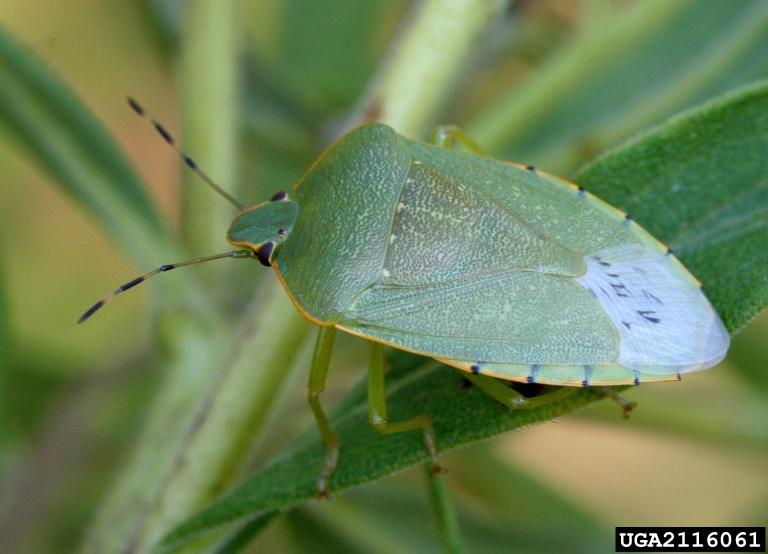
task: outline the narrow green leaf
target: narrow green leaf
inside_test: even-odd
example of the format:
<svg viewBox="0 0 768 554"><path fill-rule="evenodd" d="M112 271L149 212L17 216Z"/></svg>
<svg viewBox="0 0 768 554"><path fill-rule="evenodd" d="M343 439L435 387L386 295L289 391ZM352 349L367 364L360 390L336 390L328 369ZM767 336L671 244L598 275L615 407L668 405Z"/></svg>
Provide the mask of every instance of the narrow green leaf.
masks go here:
<svg viewBox="0 0 768 554"><path fill-rule="evenodd" d="M254 537L269 524L277 513L275 512L265 512L255 516L242 525L233 533L224 539L211 550L209 554L235 554L244 550Z"/></svg>
<svg viewBox="0 0 768 554"><path fill-rule="evenodd" d="M449 476L453 482L460 484L456 492L480 499L484 512L492 516L501 527L515 529L507 534L524 543L537 544L548 543L541 550L550 552L566 550L569 542L577 543L587 551L601 551L594 543L601 543L609 537L596 515L588 513L588 507L572 498L568 493L557 488L556 484L549 483L502 458L491 443L483 443L453 455ZM625 420L616 417L616 405L606 403L606 407L620 424ZM510 502L510 493L525 502ZM578 529L578 540L574 541L574 529Z"/></svg>
<svg viewBox="0 0 768 554"><path fill-rule="evenodd" d="M606 13L597 21L587 20L571 42L564 44L560 53L536 70L529 79L477 115L467 128L474 138L501 158L525 162L556 172L570 171L606 148L624 140L639 130L679 111L765 76L768 71L768 4L761 0L699 0L689 1L647 0Z"/></svg>
<svg viewBox="0 0 768 554"><path fill-rule="evenodd" d="M561 416L602 397L600 392L590 389L574 389L571 396L549 406L527 411L508 412L479 390L464 388L464 378L455 371L432 360L400 352L394 352L393 367L387 379L389 393L388 404L390 413L403 419L426 411L432 417L440 451L444 451L469 442L487 438L508 430ZM290 507L315 496L318 468L322 466L325 453L324 448L313 430L290 455L269 467L185 522L164 539L160 552L170 552L198 532L258 511ZM365 398L365 387L362 383L334 413L333 425L343 444L338 465L329 489L337 491L368 482L424 461L427 457L420 433L403 433L389 436L384 439L367 424L367 404Z"/></svg>
<svg viewBox="0 0 768 554"><path fill-rule="evenodd" d="M138 260L159 259L170 260L178 255L167 227L139 181L104 128L67 88L37 59L0 27L0 121L14 131L19 142L25 146L64 191L76 200Z"/></svg>
<svg viewBox="0 0 768 554"><path fill-rule="evenodd" d="M766 206L765 155L768 150L768 84L762 83L680 116L627 145L604 156L581 174L580 181L613 203L628 209L662 239L669 239L704 282L730 329L738 329L768 302L768 282L764 279L768 267ZM477 390L464 388L462 376L434 361L401 352L394 352L388 382L390 414L398 419L425 412L433 418L439 449L443 451L527 425L561 416L602 397L600 392L592 389L570 389L571 395L547 406L527 411L509 412ZM318 470L322 465L325 450L313 432L287 454L185 522L165 538L159 551L170 551L200 531L264 510L284 509L313 498ZM427 456L418 432L381 437L367 425L364 385L360 385L334 410L333 424L344 446L329 489L336 491L364 483L424 461ZM719 232L712 236L707 229L715 228Z"/></svg>
<svg viewBox="0 0 768 554"><path fill-rule="evenodd" d="M320 521L308 506L288 512L283 518L282 523L290 540L289 544L294 552L342 552L346 554L376 554L369 548L363 551L358 544L351 544L348 536L339 534L324 521ZM353 530L358 529L357 522L353 522Z"/></svg>
<svg viewBox="0 0 768 554"><path fill-rule="evenodd" d="M451 467L447 476L458 514L466 552L498 553L521 552L535 553L562 552L584 553L608 551L610 531L596 522L561 496L523 473L496 459L491 450L478 444L472 451L453 454L446 463ZM425 485L411 473L406 479L385 479L351 490L327 503L308 503L290 513L290 520L299 517L302 525L292 532L300 542L299 552L308 551L312 540L322 536L336 538L337 549L313 550L374 553L405 552L433 553L446 552L441 546L435 525L429 521ZM478 503L477 493L481 491L482 497ZM510 497L520 500L510 503Z"/></svg>

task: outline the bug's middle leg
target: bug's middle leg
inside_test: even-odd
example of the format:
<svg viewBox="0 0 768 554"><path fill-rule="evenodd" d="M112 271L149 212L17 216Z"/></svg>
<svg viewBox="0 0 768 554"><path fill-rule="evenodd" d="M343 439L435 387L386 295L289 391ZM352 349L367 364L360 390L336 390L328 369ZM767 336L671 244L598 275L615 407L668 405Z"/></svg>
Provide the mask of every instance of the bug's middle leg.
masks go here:
<svg viewBox="0 0 768 554"><path fill-rule="evenodd" d="M335 327L321 326L318 331L316 343L313 355L308 385L308 401L315 417L326 452L324 463L317 482L317 496L321 498L327 497L327 488L328 482L337 464L340 442L320 404L319 399L320 394L324 389L336 332Z"/></svg>
<svg viewBox="0 0 768 554"><path fill-rule="evenodd" d="M368 396L369 422L377 432L388 434L417 430L422 430L425 446L431 458L433 466L432 471L434 475L443 471L437 460L437 452L431 418L425 414L415 416L405 420L394 422L389 421L387 411L385 381L385 361L383 347L380 343L369 342Z"/></svg>

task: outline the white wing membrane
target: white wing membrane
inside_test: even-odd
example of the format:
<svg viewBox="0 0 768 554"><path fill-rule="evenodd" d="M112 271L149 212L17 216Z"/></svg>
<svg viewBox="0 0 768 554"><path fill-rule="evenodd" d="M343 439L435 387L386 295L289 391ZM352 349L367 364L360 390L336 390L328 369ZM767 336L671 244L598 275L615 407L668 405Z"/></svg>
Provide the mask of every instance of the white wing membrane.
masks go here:
<svg viewBox="0 0 768 554"><path fill-rule="evenodd" d="M627 245L599 251L586 257L588 272L576 280L590 290L611 318L620 335L620 353L617 363L648 373L669 373L674 367L677 372L693 371L714 365L724 357L729 344L729 336L713 308L700 289L672 256L646 249L639 245Z"/></svg>

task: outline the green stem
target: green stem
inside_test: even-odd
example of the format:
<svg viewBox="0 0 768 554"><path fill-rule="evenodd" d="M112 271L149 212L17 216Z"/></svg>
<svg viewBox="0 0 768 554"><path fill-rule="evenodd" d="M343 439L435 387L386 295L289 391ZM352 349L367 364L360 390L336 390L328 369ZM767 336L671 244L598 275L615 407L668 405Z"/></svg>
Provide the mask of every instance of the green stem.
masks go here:
<svg viewBox="0 0 768 554"><path fill-rule="evenodd" d="M261 433L280 397L279 392L295 371L306 369L296 367L295 357L307 335L308 327L275 282L269 284L244 318L244 326L231 350L231 356L216 373L215 381L191 420L183 442L150 510L143 516L143 525L134 541L140 551L146 550L167 530L220 493L236 477L254 436Z"/></svg>
<svg viewBox="0 0 768 554"><path fill-rule="evenodd" d="M436 518L439 533L443 546L444 552L452 554L460 554L463 550L459 525L453 504L450 499L447 489L444 476L433 472L433 467L431 463L425 463L424 470L429 492L431 505Z"/></svg>
<svg viewBox="0 0 768 554"><path fill-rule="evenodd" d="M129 544L143 543L145 537L159 533L157 526L170 523L161 517L149 523L148 519L169 502L164 495L174 494L176 470L189 442L190 427L217 374L212 371L226 354L231 339L224 321L208 314L210 301L200 286L196 296L187 294L183 301L174 302L175 313L162 317L159 331L160 341L168 353L165 357L165 382L152 403L145 425L134 449L91 526L83 548L85 552L120 552ZM186 5L182 77L186 120L185 147L201 166L218 181L229 183L234 181L238 76L237 68L238 4L235 0L196 0ZM231 217L232 207L213 193L193 174L182 196L185 200L182 227L189 250L195 253L209 254L224 250L222 237ZM196 269L186 274L161 279L165 302L192 288L182 283L197 282ZM201 480L182 484L191 498L207 488ZM182 517L198 505L186 506L179 500L180 512L174 517ZM161 264L184 259L177 254L162 256ZM230 267L198 268L204 271L228 271ZM145 239L141 246L153 244Z"/></svg>
<svg viewBox="0 0 768 554"><path fill-rule="evenodd" d="M508 0L429 0L424 3L406 31L391 53L387 63L382 66L362 106L361 112L365 118L372 117L391 126L400 133L413 138L420 138L428 131L444 102L455 84L462 65L488 23L500 15L507 4Z"/></svg>
<svg viewBox="0 0 768 554"><path fill-rule="evenodd" d="M184 148L214 181L236 197L238 192L234 187L237 176L236 168L238 136L240 71L239 42L241 23L239 2L235 0L195 0L185 4L184 27L180 73ZM182 190L182 234L189 251L196 254L211 254L222 250L223 235L233 216L232 206L213 192L193 172L185 171ZM208 267L202 269L209 277L226 275L228 267Z"/></svg>
<svg viewBox="0 0 768 554"><path fill-rule="evenodd" d="M163 385L153 400L140 436L119 475L96 514L85 539L82 550L84 554L105 554L123 552L126 544L130 544L137 528L143 525L147 509L155 503L165 477L182 447L184 438L202 394L210 383L210 367L223 350L222 338L215 325L201 326L198 319L184 312L175 317L163 317L161 335L167 338L169 352L164 357L164 365L159 368L165 375Z"/></svg>

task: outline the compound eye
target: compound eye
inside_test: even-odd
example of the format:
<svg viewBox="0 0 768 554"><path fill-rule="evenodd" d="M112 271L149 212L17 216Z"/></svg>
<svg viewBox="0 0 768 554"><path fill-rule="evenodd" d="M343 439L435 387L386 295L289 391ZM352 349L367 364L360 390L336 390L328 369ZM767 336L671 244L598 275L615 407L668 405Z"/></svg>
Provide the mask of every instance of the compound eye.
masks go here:
<svg viewBox="0 0 768 554"><path fill-rule="evenodd" d="M270 268L271 264L271 259L275 246L275 242L270 241L263 244L256 252L256 256L261 264Z"/></svg>
<svg viewBox="0 0 768 554"><path fill-rule="evenodd" d="M270 200L273 202L278 201L287 201L288 199L288 193L284 191L279 191L272 196Z"/></svg>

